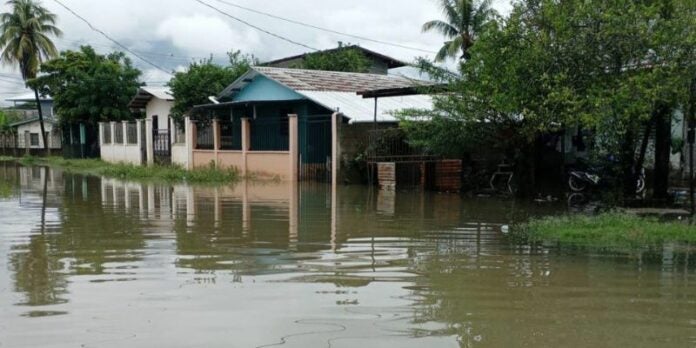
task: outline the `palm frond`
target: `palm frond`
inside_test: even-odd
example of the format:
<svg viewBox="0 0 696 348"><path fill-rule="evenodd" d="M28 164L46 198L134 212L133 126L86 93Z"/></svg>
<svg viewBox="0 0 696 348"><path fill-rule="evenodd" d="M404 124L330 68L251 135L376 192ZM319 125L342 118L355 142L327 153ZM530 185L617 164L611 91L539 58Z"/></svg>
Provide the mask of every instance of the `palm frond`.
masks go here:
<svg viewBox="0 0 696 348"><path fill-rule="evenodd" d="M440 33L447 38L451 38L459 35L459 31L449 23L439 20L434 20L425 23L422 28L422 32L426 32L434 30Z"/></svg>

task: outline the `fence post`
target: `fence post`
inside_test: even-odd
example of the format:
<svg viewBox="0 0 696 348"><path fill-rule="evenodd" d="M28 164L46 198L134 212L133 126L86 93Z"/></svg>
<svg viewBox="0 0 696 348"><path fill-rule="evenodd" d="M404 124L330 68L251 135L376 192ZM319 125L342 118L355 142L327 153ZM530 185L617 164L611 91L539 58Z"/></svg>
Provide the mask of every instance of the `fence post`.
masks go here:
<svg viewBox="0 0 696 348"><path fill-rule="evenodd" d="M215 167L218 168L219 166L219 160L220 138L220 128L219 121L216 117L215 119L214 117L212 127L213 125L213 143L214 157Z"/></svg>
<svg viewBox="0 0 696 348"><path fill-rule="evenodd" d="M153 132L153 128L152 119L145 119L146 145L146 162L148 166L152 166L154 163L154 155Z"/></svg>
<svg viewBox="0 0 696 348"><path fill-rule="evenodd" d="M332 146L331 169L332 181L332 185L337 185L339 181L340 177L339 173L340 169L341 147L340 149L340 129L342 121L342 116L339 112L332 114L331 120L332 128L332 140L331 144Z"/></svg>
<svg viewBox="0 0 696 348"><path fill-rule="evenodd" d="M241 124L242 158L243 158L241 171L243 176L247 176L247 161L248 153L250 146L249 147L250 141L250 126L248 117L242 117L241 120Z"/></svg>
<svg viewBox="0 0 696 348"><path fill-rule="evenodd" d="M187 116L185 119L185 139L188 158L187 159L187 166L186 164L187 169L193 169L193 151L195 144L195 135L194 126L189 117Z"/></svg>
<svg viewBox="0 0 696 348"><path fill-rule="evenodd" d="M143 150L142 137L142 120L136 120L136 138L137 148L139 149L138 154L138 165L140 165L144 164L143 157L142 159L143 153L142 148Z"/></svg>
<svg viewBox="0 0 696 348"><path fill-rule="evenodd" d="M128 126L127 128L128 122L126 121L122 121L122 126L121 124L123 135L122 141L123 143L122 145L125 147L128 143Z"/></svg>
<svg viewBox="0 0 696 348"><path fill-rule="evenodd" d="M289 154L290 158L289 163L289 180L292 182L298 182L298 167L299 151L298 116L295 114L288 115L289 129Z"/></svg>

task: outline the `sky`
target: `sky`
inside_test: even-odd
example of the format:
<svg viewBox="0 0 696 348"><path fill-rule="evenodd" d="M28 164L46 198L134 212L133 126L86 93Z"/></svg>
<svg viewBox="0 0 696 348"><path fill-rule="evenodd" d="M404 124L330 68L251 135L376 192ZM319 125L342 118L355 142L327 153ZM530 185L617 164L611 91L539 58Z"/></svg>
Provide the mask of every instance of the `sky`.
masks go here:
<svg viewBox="0 0 696 348"><path fill-rule="evenodd" d="M131 55L134 65L143 71L142 80L149 85L164 85L171 77L170 72L183 70L191 61L213 56L216 62L225 63L227 52L235 50L253 54L261 60L270 60L308 52L309 48L282 40L233 19L206 6L198 1L207 3L252 25L306 46L318 49L335 48L339 42L355 44L408 62L422 56L432 58L444 41L437 33L422 33L420 29L425 21L443 18L437 0L168 0L59 0L65 5L119 42L162 69L156 68ZM58 26L64 33L62 37L54 40L59 50L74 49L89 43L101 54L121 49L62 7L54 0L41 0L43 5L58 16ZM406 49L333 34L282 21L225 4L230 3L309 24L355 35L418 49ZM25 93L19 72L11 66L1 65L0 70L0 101L15 95ZM508 0L494 0L494 7L503 14L509 12L511 6ZM0 9L3 13L9 10L8 5L1 5Z"/></svg>

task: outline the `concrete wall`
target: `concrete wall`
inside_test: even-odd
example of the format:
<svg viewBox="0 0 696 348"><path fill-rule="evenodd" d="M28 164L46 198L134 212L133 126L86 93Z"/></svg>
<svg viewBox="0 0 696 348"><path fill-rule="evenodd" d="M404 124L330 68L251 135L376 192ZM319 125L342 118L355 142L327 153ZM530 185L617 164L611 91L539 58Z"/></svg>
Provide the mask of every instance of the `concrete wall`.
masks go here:
<svg viewBox="0 0 696 348"><path fill-rule="evenodd" d="M247 169L249 173L263 177L276 177L282 180L290 180L290 175L289 171L290 163L290 152L248 152L247 156Z"/></svg>
<svg viewBox="0 0 696 348"><path fill-rule="evenodd" d="M188 167L188 151L187 147L185 143L179 144L176 143L171 145L171 163L186 168Z"/></svg>
<svg viewBox="0 0 696 348"><path fill-rule="evenodd" d="M125 125L127 123L119 122L112 122L110 123L100 123L99 132L100 152L100 156L103 161L111 163L126 163L136 165L140 165L144 164L145 160L142 149L142 140L140 136L137 136L137 140L135 144L128 144L127 133ZM123 141L120 143L113 143L113 136L115 127L123 127ZM104 127L112 127L112 143L104 143ZM137 134L140 135L143 130L143 122L140 120L137 124Z"/></svg>

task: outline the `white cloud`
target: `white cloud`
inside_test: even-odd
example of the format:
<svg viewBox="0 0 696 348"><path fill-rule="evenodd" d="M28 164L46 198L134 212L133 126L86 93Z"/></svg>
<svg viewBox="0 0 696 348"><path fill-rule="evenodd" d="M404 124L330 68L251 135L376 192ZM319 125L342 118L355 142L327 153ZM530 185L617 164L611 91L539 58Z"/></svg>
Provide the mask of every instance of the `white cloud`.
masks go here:
<svg viewBox="0 0 696 348"><path fill-rule="evenodd" d="M246 52L252 51L258 46L260 41L257 33L246 30L237 30L232 28L228 23L219 17L199 15L190 16L177 16L168 18L161 22L157 29L157 37L161 39L169 40L174 46L191 55L205 55L210 54L219 55L223 55L231 49L239 49Z"/></svg>

